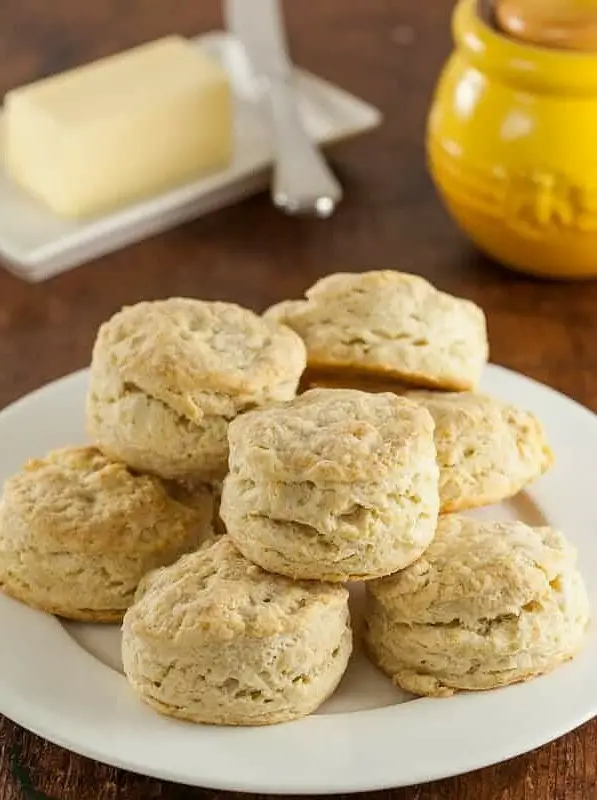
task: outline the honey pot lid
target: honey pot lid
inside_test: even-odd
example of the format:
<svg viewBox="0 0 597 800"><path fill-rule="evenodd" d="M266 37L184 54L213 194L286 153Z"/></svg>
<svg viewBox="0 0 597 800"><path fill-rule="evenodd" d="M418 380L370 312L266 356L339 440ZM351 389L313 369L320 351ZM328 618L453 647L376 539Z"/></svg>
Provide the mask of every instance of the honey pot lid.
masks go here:
<svg viewBox="0 0 597 800"><path fill-rule="evenodd" d="M529 43L545 47L582 51L597 51L597 0L494 0L495 19L499 28L510 36Z"/></svg>

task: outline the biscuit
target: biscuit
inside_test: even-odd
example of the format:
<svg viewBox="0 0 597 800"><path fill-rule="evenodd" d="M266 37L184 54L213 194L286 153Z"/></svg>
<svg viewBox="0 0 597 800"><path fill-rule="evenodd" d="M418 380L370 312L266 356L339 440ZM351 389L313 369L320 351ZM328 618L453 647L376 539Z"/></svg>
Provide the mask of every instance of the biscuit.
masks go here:
<svg viewBox="0 0 597 800"><path fill-rule="evenodd" d="M553 457L542 425L533 414L491 397L473 393L444 393L420 391L408 392L405 396L428 409L435 421L435 440L440 471L440 491L441 513L454 512L499 502L516 494L525 486L548 470L553 465Z"/></svg>
<svg viewBox="0 0 597 800"><path fill-rule="evenodd" d="M333 693L347 667L352 645L347 589L339 586L295 581L269 574L247 561L225 536L212 545L179 560L176 564L149 574L139 587L135 604L128 610L123 623L122 654L126 677L138 696L160 713L202 723L229 725L264 725L293 720L310 714Z"/></svg>
<svg viewBox="0 0 597 800"><path fill-rule="evenodd" d="M304 348L296 334L286 327L264 320L251 311L232 303L209 302L185 298L171 298L163 301L143 302L123 309L101 326L94 350L107 352L123 381L131 383L192 421L199 422L207 415L230 417L251 406L277 400L282 401L292 398L305 363Z"/></svg>
<svg viewBox="0 0 597 800"><path fill-rule="evenodd" d="M231 473L260 481L304 482L377 483L416 467L416 461L434 451L432 444L434 425L431 415L418 404L389 393L374 394L350 389L312 389L287 403L254 410L235 419L228 429L230 449L229 467Z"/></svg>
<svg viewBox="0 0 597 800"><path fill-rule="evenodd" d="M272 572L296 578L332 581L365 580L391 573L416 560L434 537L439 507L438 478L432 416L421 406L391 394L369 394L353 390L315 389L284 405L249 412L229 425L230 473L224 480L220 513L230 537L246 558Z"/></svg>
<svg viewBox="0 0 597 800"><path fill-rule="evenodd" d="M470 390L476 387L489 354L485 317L482 310L472 302L440 292L422 277L387 270L355 274L337 273L321 279L306 292L306 300L280 302L266 311L265 318L287 324L306 341L309 373L340 374L348 383L351 377L374 376L381 381L396 379L411 386L452 390Z"/></svg>
<svg viewBox="0 0 597 800"><path fill-rule="evenodd" d="M102 380L106 375L97 369L91 374L90 389L87 398L86 414L87 430L91 438L101 446L102 451L114 459L123 461L132 468L169 479L193 484L220 481L225 471L225 461L228 450L227 433L228 419L214 415L206 417L198 424L175 412L164 403L121 381L115 376L109 381Z"/></svg>
<svg viewBox="0 0 597 800"><path fill-rule="evenodd" d="M291 483L287 482L259 482L233 474L228 475L228 496L234 498L235 506L256 517L266 517L282 522L294 522L312 527L324 535L332 535L342 529L344 535L350 535L350 528L360 528L365 515L381 515L387 513L389 519L399 512L400 498L412 491L415 478L412 472L405 471L402 476L397 476L380 483L349 483L327 482L318 485L312 482Z"/></svg>
<svg viewBox="0 0 597 800"><path fill-rule="evenodd" d="M151 472L163 477L193 483L220 481L226 472L227 448L226 428L229 421L248 408L293 397L306 362L305 346L297 335L285 326L264 320L252 312L234 304L172 297L167 300L141 303L123 309L100 327L93 351L90 389L87 402L87 424L89 433L102 450L140 470Z"/></svg>
<svg viewBox="0 0 597 800"><path fill-rule="evenodd" d="M264 516L236 513L223 503L221 512L228 532L239 549L252 561L270 572L298 579L334 582L365 581L389 574L410 564L420 556L430 544L435 533L437 516L419 509L426 499L423 491L420 502L407 497L394 509L388 508L378 511L358 510L349 523L340 524L334 534L323 534L315 528L293 521L280 521Z"/></svg>
<svg viewBox="0 0 597 800"><path fill-rule="evenodd" d="M135 475L124 464L111 461L93 447L70 447L51 452L44 458L30 461L23 470L6 482L0 503L0 586L8 594L32 606L69 619L105 622L119 621L132 601L136 587L148 570L171 563L184 553L193 550L212 535L213 502L210 490L197 488L192 494L152 476Z"/></svg>
<svg viewBox="0 0 597 800"><path fill-rule="evenodd" d="M417 695L446 696L460 690L483 690L522 681L546 672L575 655L582 647L589 619L588 597L576 564L576 552L560 533L549 527L532 528L521 522L485 522L450 514L440 519L435 539L421 558L404 571L367 585L366 644L372 660L402 688Z"/></svg>

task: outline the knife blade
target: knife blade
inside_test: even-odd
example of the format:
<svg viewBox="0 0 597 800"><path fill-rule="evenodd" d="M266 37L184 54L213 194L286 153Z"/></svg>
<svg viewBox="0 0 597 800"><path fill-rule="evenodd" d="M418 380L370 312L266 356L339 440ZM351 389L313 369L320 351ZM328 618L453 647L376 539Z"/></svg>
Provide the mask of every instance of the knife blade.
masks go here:
<svg viewBox="0 0 597 800"><path fill-rule="evenodd" d="M254 72L261 85L261 101L268 109L275 162L272 189L272 198L275 206L290 214L312 214L322 217L330 216L342 196L342 189L319 150L310 138L299 113L293 76L293 66L288 51L281 9L278 0L225 0L225 17L229 31L241 42Z"/></svg>

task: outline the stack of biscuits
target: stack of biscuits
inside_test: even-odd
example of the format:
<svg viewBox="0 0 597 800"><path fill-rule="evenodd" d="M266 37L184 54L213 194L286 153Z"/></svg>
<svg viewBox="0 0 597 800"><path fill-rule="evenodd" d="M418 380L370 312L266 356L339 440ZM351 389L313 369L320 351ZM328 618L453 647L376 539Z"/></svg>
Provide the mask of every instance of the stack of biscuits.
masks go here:
<svg viewBox="0 0 597 800"><path fill-rule="evenodd" d="M100 327L93 351L87 406L87 427L95 445L66 447L27 464L23 471L7 482L0 503L0 583L6 592L35 606L67 618L110 622L121 621L142 578L151 570L170 564L213 538L218 524L219 484L226 473L228 455L227 426L238 413L263 403L292 399L305 366L305 346L294 332L234 304L175 298L124 308Z"/></svg>
<svg viewBox="0 0 597 800"><path fill-rule="evenodd" d="M309 289L304 300L285 301L267 311L265 317L287 325L299 334L307 346L307 369L301 382L339 392L344 387L357 387L370 393L393 391L424 409L432 416L439 477L438 485L440 512L434 535L425 551L413 562L367 583L364 640L369 657L402 688L417 695L444 696L459 690L487 689L526 679L545 672L578 653L585 636L589 614L587 594L576 566L576 552L560 533L548 527L533 528L521 522L485 522L454 513L496 503L512 497L552 466L553 457L540 422L530 413L476 391L489 352L484 315L473 303L443 294L419 277L381 270L360 275L337 274L326 277Z"/></svg>
<svg viewBox="0 0 597 800"><path fill-rule="evenodd" d="M551 467L553 458L541 423L530 413L476 391L489 351L484 313L474 303L445 294L420 277L388 270L326 276L300 300L286 300L260 316L233 304L177 298L125 307L100 328L93 353L86 414L93 446L64 448L32 462L6 484L0 504L0 584L9 595L67 619L121 621L124 674L138 695L159 712L197 722L228 725L265 725L309 715L336 689L350 660L353 642L347 583L366 581L364 644L371 659L399 686L417 695L442 696L461 690L490 689L546 672L581 649L590 613L574 549L558 531L519 522L482 521L459 512L508 500Z"/></svg>

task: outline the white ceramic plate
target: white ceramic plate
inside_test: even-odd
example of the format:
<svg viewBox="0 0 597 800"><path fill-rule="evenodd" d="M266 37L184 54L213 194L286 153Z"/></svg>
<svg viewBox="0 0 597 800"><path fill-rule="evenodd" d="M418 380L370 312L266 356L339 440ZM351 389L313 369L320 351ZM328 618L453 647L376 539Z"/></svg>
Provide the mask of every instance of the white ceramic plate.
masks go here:
<svg viewBox="0 0 597 800"><path fill-rule="evenodd" d="M225 33L214 32L195 39L196 45L220 61L228 73L234 93L235 119L235 156L227 169L105 216L83 222L71 221L59 218L28 197L10 182L2 167L2 144L0 140L0 256L10 270L29 281L39 281L89 260L237 201L266 187L272 152L267 127L258 103L259 89L243 49L233 37ZM381 122L381 114L377 109L320 78L301 70L295 70L295 81L298 105L307 129L315 141L322 145L329 145L375 128Z"/></svg>
<svg viewBox="0 0 597 800"><path fill-rule="evenodd" d="M80 754L144 774L205 787L273 793L327 793L372 790L422 782L471 770L526 752L570 730L597 714L597 638L591 629L586 649L577 659L532 682L490 692L464 694L448 699L414 699L400 693L357 652L337 693L318 713L303 721L264 728L234 729L194 725L160 717L135 698L120 671L118 628L66 623L0 596L0 712L38 734ZM551 389L493 365L486 373L482 389L534 410L544 421L558 460L554 470L513 501L482 511L484 517L519 518L531 523L559 526L577 546L593 607L597 609L597 505L595 501L595 462L597 450L597 416ZM40 455L52 447L84 441L83 404L87 378L83 371L42 388L0 413L0 481L18 469L27 458ZM358 594L352 598L358 616Z"/></svg>

